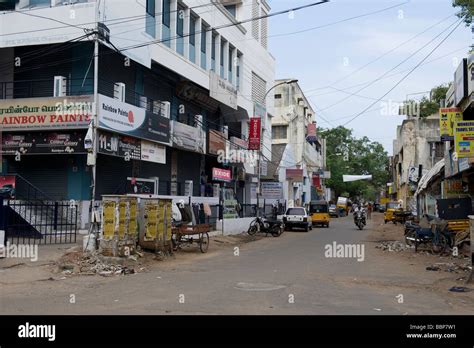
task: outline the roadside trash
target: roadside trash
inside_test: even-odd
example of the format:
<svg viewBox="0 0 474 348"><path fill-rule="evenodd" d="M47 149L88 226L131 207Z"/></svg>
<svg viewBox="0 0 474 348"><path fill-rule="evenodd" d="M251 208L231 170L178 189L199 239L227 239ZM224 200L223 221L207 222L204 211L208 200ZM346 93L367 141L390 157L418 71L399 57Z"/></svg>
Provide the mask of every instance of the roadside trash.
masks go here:
<svg viewBox="0 0 474 348"><path fill-rule="evenodd" d="M438 267L433 266L430 266L426 267L426 270L431 271L438 271L441 269Z"/></svg>
<svg viewBox="0 0 474 348"><path fill-rule="evenodd" d="M449 291L454 292L468 292L472 291L472 289L464 287L453 287L449 289Z"/></svg>
<svg viewBox="0 0 474 348"><path fill-rule="evenodd" d="M401 252L406 250L410 248L404 243L399 241L383 241L378 245L374 247L380 249L383 251L397 252Z"/></svg>

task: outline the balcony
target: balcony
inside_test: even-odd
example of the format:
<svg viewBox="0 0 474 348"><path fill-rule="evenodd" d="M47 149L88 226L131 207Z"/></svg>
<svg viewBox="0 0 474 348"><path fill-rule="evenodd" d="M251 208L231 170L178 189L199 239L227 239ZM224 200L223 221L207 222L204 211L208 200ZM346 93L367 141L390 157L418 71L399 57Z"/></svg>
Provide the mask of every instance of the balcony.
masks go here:
<svg viewBox="0 0 474 348"><path fill-rule="evenodd" d="M46 98L54 96L54 78L42 79L16 81L0 82L0 100L11 99L36 98ZM130 89L126 89L125 96L125 102L135 106L143 108L152 113L160 114L160 101L149 98ZM64 96L92 95L94 92L93 85L93 79L68 79L66 87L64 91ZM99 94L114 98L114 92L116 85L114 82L102 79L99 79Z"/></svg>

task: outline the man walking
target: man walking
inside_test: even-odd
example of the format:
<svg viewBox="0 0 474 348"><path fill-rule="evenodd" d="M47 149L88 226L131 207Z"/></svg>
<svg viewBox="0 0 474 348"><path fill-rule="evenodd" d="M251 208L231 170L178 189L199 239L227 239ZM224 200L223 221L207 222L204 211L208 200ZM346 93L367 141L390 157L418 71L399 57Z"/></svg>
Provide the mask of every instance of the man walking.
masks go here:
<svg viewBox="0 0 474 348"><path fill-rule="evenodd" d="M371 218L372 208L372 204L370 201L368 204L367 212L367 216L370 221Z"/></svg>

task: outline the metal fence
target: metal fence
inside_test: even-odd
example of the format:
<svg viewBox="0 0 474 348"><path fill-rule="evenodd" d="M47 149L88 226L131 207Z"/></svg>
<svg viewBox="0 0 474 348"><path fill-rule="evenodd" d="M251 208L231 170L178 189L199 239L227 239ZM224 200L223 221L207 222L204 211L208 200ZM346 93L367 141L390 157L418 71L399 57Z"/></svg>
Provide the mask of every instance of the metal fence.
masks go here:
<svg viewBox="0 0 474 348"><path fill-rule="evenodd" d="M76 243L77 227L77 207L74 205L58 202L29 201L13 200L0 200L1 215L0 219L0 223L5 231L6 240L13 244L49 244L72 243Z"/></svg>

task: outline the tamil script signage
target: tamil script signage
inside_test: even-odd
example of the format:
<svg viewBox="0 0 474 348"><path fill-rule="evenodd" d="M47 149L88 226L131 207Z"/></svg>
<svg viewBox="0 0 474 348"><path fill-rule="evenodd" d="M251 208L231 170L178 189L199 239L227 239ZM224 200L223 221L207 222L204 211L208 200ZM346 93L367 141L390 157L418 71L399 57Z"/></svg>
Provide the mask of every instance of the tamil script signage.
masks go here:
<svg viewBox="0 0 474 348"><path fill-rule="evenodd" d="M85 134L82 132L43 132L3 134L1 141L1 145L0 154L5 155L13 155L58 154L81 154L86 153L84 146L84 138Z"/></svg>
<svg viewBox="0 0 474 348"><path fill-rule="evenodd" d="M261 193L262 198L267 199L283 199L283 183L279 182L262 182L261 185L262 195Z"/></svg>
<svg viewBox="0 0 474 348"><path fill-rule="evenodd" d="M206 135L200 126L194 127L175 121L171 121L172 135L172 143L174 147L185 150L199 153L204 154L206 153Z"/></svg>
<svg viewBox="0 0 474 348"><path fill-rule="evenodd" d="M103 95L99 95L99 109L98 113L99 123L99 128L138 138L161 143L169 144L170 136L170 120L166 117L149 112L142 108L137 107Z"/></svg>
<svg viewBox="0 0 474 348"><path fill-rule="evenodd" d="M439 108L440 120L440 131L441 141L448 141L454 139L453 129L455 122L462 121L463 115L461 109L457 108Z"/></svg>
<svg viewBox="0 0 474 348"><path fill-rule="evenodd" d="M50 98L36 98L0 100L0 126L3 131L26 131L35 130L74 129L88 128L94 106L93 100L93 96L68 96L70 97Z"/></svg>
<svg viewBox="0 0 474 348"><path fill-rule="evenodd" d="M210 70L210 84L209 95L216 100L236 110L238 109L237 102L237 89L233 85L219 77L220 76L211 71Z"/></svg>
<svg viewBox="0 0 474 348"><path fill-rule="evenodd" d="M249 136L248 149L251 150L256 150L260 151L261 141L261 118L257 117L255 117L250 119L249 132Z"/></svg>
<svg viewBox="0 0 474 348"><path fill-rule="evenodd" d="M212 171L212 180L215 181L231 181L232 179L231 171L229 170L218 168L213 168Z"/></svg>
<svg viewBox="0 0 474 348"><path fill-rule="evenodd" d="M455 149L458 158L474 157L474 121L464 121L460 122L456 122L454 127L455 129Z"/></svg>

